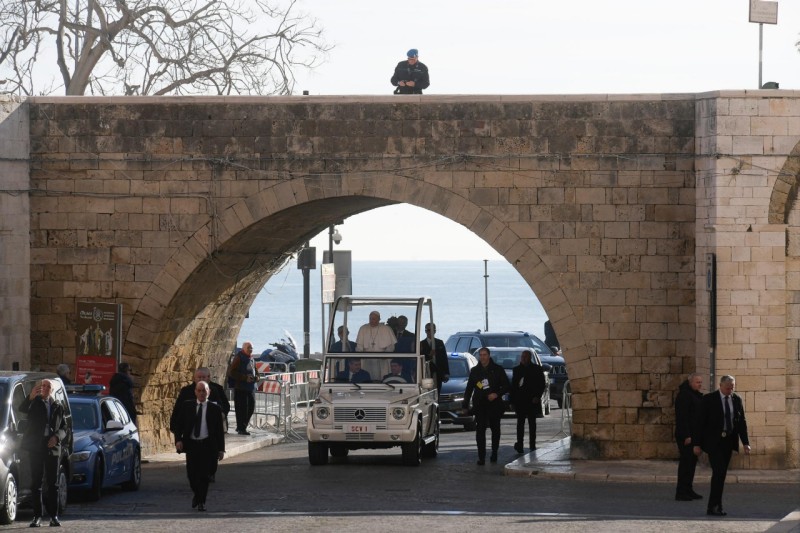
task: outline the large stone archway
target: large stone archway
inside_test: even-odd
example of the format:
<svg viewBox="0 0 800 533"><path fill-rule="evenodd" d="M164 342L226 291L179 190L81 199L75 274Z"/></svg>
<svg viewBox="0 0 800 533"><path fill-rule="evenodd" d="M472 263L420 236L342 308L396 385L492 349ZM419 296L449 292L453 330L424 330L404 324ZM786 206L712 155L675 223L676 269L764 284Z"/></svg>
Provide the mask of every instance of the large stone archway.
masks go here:
<svg viewBox="0 0 800 533"><path fill-rule="evenodd" d="M576 449L607 458L673 457L671 397L685 373L708 368L705 297L702 287L705 253L716 249L723 266L747 270L751 261L725 239L739 238L753 248L740 221L727 227L727 185L738 181L752 187L753 204L765 205L775 179L754 185L731 161L749 155L759 138L769 138L776 155L792 134L789 118L800 95L784 91L751 94L443 97L175 98L32 98L22 106L29 117L30 290L31 341L30 366L48 369L74 358L74 302L87 299L120 302L124 309L125 353L145 387L139 400L146 443L151 450L168 445L165 417L176 391L199 361L211 365L218 377L248 306L279 263L303 241L335 220L390 203L407 202L444 215L476 233L506 257L533 289L554 324L564 348L575 395L573 434ZM725 369L764 362L771 370L741 383L759 443L751 467L786 465L786 432L777 440L776 404L784 416L793 378L786 374L786 324L774 325L780 314L773 306L737 310L739 322L726 324L718 357ZM785 231L769 224L765 206L750 224L764 245ZM780 296L768 273L760 274L771 302ZM769 324L768 340L749 317L756 312ZM777 372L784 380L778 398L769 391ZM750 113L746 135L736 115ZM768 136L772 125L786 130L782 138ZM776 169L778 156L756 162ZM772 353L781 332L780 357ZM734 177L723 184L715 179L721 175Z"/></svg>

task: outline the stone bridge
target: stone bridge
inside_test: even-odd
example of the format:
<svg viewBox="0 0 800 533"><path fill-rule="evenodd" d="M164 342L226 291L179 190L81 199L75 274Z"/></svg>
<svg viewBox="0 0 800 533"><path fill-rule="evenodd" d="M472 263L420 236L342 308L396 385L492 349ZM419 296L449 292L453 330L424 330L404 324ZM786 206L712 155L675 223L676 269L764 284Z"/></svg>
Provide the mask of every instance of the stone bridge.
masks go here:
<svg viewBox="0 0 800 533"><path fill-rule="evenodd" d="M0 227L2 328L0 363L52 370L59 362L75 362L76 301L88 300L123 304L124 355L142 386L138 400L143 441L149 452L169 447L168 414L178 390L198 364L209 365L219 380L249 305L270 276L303 242L332 223L360 212L400 202L434 211L470 229L503 255L529 284L551 319L564 349L574 394L573 453L609 458L674 458L672 402L675 389L688 372L734 376L746 406L754 454L739 461L746 468L800 467L800 269L796 199L800 152L800 91L766 90L663 95L344 97L34 97L23 102L3 101L0 128L0 170L3 180ZM707 280L716 283L714 321ZM708 277L710 253L715 255L716 276Z"/></svg>

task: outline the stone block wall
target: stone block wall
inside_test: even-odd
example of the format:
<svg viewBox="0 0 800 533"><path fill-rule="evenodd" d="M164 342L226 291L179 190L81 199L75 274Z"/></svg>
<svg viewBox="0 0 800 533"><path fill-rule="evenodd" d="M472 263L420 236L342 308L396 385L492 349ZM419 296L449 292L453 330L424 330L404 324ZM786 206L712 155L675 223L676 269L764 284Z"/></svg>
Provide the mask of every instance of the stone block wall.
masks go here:
<svg viewBox="0 0 800 533"><path fill-rule="evenodd" d="M13 97L0 96L0 184L0 280L0 350L0 370L27 369L31 367L30 338L30 248L29 237L30 223L28 151L29 145L29 127L28 108Z"/></svg>

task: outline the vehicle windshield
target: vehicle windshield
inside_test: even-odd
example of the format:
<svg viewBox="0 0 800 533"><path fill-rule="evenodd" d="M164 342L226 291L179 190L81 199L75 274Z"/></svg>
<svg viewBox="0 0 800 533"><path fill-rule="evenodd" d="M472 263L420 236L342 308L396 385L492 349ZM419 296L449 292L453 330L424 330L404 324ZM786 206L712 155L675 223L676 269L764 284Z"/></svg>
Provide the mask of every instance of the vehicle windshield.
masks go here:
<svg viewBox="0 0 800 533"><path fill-rule="evenodd" d="M450 358L448 363L450 374L449 373L450 378L464 378L468 377L470 368L466 359L462 358Z"/></svg>
<svg viewBox="0 0 800 533"><path fill-rule="evenodd" d="M324 383L352 383L356 385L378 383L400 384L407 383L417 383L418 365L418 357L368 357L350 356L334 357L328 356L325 361L324 374Z"/></svg>
<svg viewBox="0 0 800 533"><path fill-rule="evenodd" d="M326 353L350 353L355 352L378 353L395 353L418 354L420 341L426 337L425 325L433 320L430 301L423 298L368 298L342 297L337 300L329 326L329 334L326 346Z"/></svg>
<svg viewBox="0 0 800 533"><path fill-rule="evenodd" d="M499 335L495 336L491 335L484 335L483 340L485 346L498 347L516 347L521 346L533 348L539 348L532 339L532 336L526 335L513 336L505 335Z"/></svg>
<svg viewBox="0 0 800 533"><path fill-rule="evenodd" d="M73 402L71 405L73 424L74 431L97 429L98 425L96 410L93 404L87 403L81 403Z"/></svg>
<svg viewBox="0 0 800 533"><path fill-rule="evenodd" d="M501 351L492 351L491 356L495 363L501 366L505 369L512 369L519 364L520 355L522 350L516 351Z"/></svg>
<svg viewBox="0 0 800 533"><path fill-rule="evenodd" d="M552 351L542 340L535 336L531 336L526 338L532 341L532 345L540 356L553 356L555 355Z"/></svg>
<svg viewBox="0 0 800 533"><path fill-rule="evenodd" d="M7 424L9 407L9 403L4 401L5 402L0 402L0 428L4 428ZM0 383L0 398L7 398L8 391L6 383Z"/></svg>

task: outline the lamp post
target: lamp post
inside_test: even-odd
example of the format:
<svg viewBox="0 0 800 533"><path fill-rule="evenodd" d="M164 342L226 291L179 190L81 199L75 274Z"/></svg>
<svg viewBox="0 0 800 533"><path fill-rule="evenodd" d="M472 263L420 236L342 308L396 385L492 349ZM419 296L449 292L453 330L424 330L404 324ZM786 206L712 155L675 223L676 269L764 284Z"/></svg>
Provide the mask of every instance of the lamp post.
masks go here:
<svg viewBox="0 0 800 533"><path fill-rule="evenodd" d="M304 338L303 357L307 359L310 354L310 286L309 269L316 269L316 248L308 246L310 242L306 241L305 246L298 255L298 269L303 270L303 322Z"/></svg>
<svg viewBox="0 0 800 533"><path fill-rule="evenodd" d="M484 274L485 286L485 331L489 331L489 325L488 294L488 277L489 279L488 270L488 260L484 260L484 264L485 270Z"/></svg>

